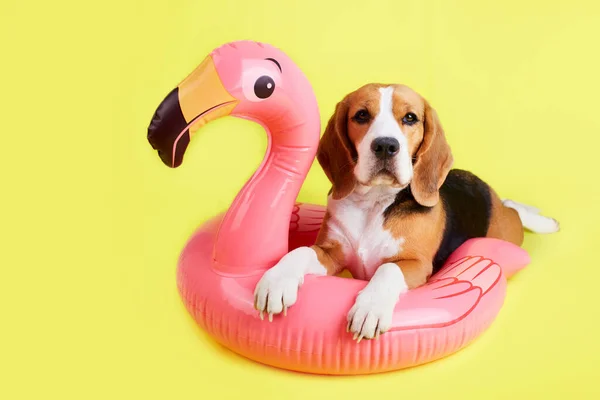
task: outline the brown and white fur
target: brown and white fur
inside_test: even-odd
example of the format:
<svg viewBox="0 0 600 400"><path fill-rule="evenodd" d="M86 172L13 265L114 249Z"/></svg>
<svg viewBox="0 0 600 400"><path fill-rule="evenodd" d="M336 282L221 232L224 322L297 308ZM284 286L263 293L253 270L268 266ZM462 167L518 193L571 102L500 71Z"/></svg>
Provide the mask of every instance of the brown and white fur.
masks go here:
<svg viewBox="0 0 600 400"><path fill-rule="evenodd" d="M558 231L558 223L553 219L540 215L538 209L509 200L502 201L490 187L468 171L452 170L453 158L437 115L425 99L407 86L368 84L347 95L336 107L319 145L318 160L332 184L325 217L315 245L296 249L284 256L279 263L265 273L256 286L255 305L262 316L265 311L271 320L273 314L283 313L296 302L298 289L306 274L333 275L347 268L355 278L369 280L368 284L358 295L348 315L348 329L356 339L373 338L389 329L395 305L402 293L424 284L458 246L471 237L489 237L502 239L521 246L523 239L523 227L540 234Z"/></svg>

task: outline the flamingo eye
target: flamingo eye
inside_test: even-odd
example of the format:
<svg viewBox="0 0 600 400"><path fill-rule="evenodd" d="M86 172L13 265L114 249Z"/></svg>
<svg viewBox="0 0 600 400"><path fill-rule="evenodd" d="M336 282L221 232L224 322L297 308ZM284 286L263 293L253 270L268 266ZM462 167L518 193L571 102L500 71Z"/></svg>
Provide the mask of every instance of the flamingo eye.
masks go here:
<svg viewBox="0 0 600 400"><path fill-rule="evenodd" d="M273 63L267 63L263 60L245 60L242 65L242 88L245 99L251 102L261 102L273 97L276 90L280 91L284 86L280 73Z"/></svg>
<svg viewBox="0 0 600 400"><path fill-rule="evenodd" d="M254 84L254 94L260 99L265 99L271 96L275 89L275 81L269 76L265 75L258 78Z"/></svg>

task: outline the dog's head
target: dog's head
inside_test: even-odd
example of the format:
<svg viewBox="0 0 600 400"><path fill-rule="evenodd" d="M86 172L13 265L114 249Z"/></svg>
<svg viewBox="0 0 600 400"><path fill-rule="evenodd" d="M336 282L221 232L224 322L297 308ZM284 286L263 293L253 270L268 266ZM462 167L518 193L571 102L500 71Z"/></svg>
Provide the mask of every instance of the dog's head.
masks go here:
<svg viewBox="0 0 600 400"><path fill-rule="evenodd" d="M337 199L344 198L354 191L358 183L362 186L386 186L400 190L410 185L414 197L423 206L434 206L439 200L439 190L453 164L453 157L437 115L425 99L408 87L401 85L368 84L347 95L342 101L338 103L321 139L317 156L319 162L332 184L332 198Z"/></svg>

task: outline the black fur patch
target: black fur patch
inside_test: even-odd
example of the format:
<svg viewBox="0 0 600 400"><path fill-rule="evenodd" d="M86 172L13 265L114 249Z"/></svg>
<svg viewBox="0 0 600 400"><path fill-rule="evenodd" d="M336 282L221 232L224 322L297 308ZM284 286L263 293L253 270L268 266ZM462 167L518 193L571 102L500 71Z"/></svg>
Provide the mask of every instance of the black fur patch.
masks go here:
<svg viewBox="0 0 600 400"><path fill-rule="evenodd" d="M455 169L451 170L440 190L440 196L446 215L445 227L442 240L433 261L433 273L437 272L451 254L468 239L479 237L485 237L489 227L491 216L492 201L489 186L475 175L467 171Z"/></svg>

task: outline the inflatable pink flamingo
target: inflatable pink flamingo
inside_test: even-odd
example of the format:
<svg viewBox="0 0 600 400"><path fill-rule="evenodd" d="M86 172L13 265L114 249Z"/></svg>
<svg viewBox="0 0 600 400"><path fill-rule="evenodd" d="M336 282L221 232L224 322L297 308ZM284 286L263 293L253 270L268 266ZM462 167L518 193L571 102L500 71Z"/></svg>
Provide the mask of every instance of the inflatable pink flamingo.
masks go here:
<svg viewBox="0 0 600 400"><path fill-rule="evenodd" d="M223 345L248 358L285 369L324 374L362 374L393 370L421 364L444 357L466 346L492 323L503 303L507 278L530 262L527 253L517 246L494 239L472 239L462 245L450 258L443 269L430 279L426 285L402 295L395 309L392 328L378 339L355 342L346 330L346 314L367 282L331 276L320 277L308 276L300 289L297 302L286 315L277 317L270 323L261 319L253 304L254 287L263 273L291 249L314 243L324 215L324 207L294 203L316 153L320 132L319 112L314 94L308 80L287 55L270 45L245 41L229 43L215 50L166 97L155 113L148 131L148 139L166 165L176 167L181 164L185 150L193 134L204 124L219 117L230 115L255 121L264 127L270 139L264 162L242 189L227 212L205 223L188 242L181 255L178 268L178 287L186 307L199 325Z"/></svg>

